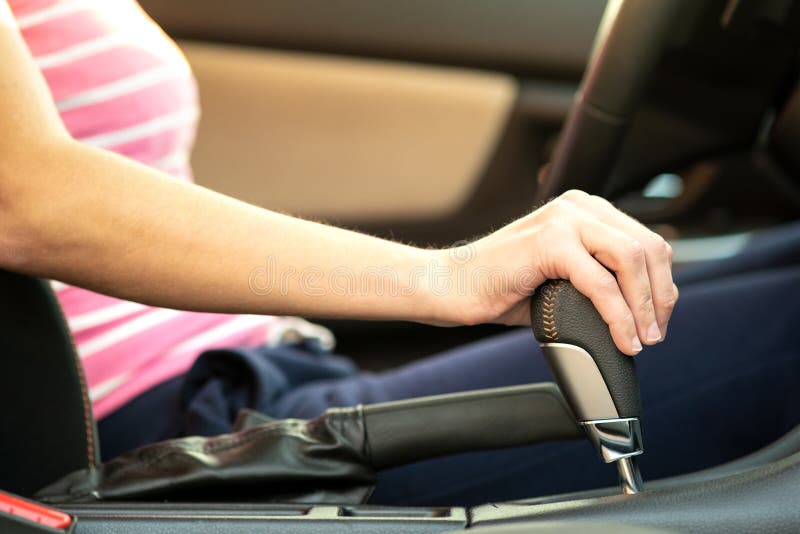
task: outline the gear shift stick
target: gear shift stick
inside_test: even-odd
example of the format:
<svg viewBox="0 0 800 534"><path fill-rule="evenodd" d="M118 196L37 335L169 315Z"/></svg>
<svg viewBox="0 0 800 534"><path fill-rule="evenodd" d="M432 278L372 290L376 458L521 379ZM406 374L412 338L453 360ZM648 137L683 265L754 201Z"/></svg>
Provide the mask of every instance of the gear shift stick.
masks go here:
<svg viewBox="0 0 800 534"><path fill-rule="evenodd" d="M639 418L641 413L640 391L633 358L620 352L614 343L607 326L589 299L583 295L570 283L564 280L551 280L541 285L534 294L531 305L531 318L535 337L541 344L547 363L573 412L605 463L616 462L623 493L633 494L642 491L643 484L635 457L643 452Z"/></svg>

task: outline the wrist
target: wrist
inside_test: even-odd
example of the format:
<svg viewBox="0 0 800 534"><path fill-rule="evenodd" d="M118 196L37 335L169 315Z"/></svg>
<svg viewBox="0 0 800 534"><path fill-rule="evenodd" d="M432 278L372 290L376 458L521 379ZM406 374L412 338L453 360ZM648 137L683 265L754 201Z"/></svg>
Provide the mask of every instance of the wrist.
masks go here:
<svg viewBox="0 0 800 534"><path fill-rule="evenodd" d="M470 304L468 291L469 269L474 251L468 245L441 249L426 250L427 255L424 282L420 287L423 295L420 301L428 316L421 322L443 326L456 326L476 324L481 321L476 321L473 312L475 307Z"/></svg>
<svg viewBox="0 0 800 534"><path fill-rule="evenodd" d="M435 249L425 249L413 247L406 247L404 257L400 264L400 301L402 305L401 319L427 324L438 325L448 325L459 324L451 318L450 308L447 304L447 285L446 281L449 276L446 251Z"/></svg>

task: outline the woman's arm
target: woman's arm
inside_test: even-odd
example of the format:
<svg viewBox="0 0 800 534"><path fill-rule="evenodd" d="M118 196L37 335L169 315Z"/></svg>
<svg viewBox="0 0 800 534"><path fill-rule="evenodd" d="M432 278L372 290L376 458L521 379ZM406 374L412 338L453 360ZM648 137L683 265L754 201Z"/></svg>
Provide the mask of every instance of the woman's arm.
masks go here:
<svg viewBox="0 0 800 534"><path fill-rule="evenodd" d="M600 309L622 351L637 353L637 342L653 343L662 337L676 295L671 278L669 249L660 238L599 199L574 192L474 244L447 251L425 250L271 212L186 183L112 153L76 143L65 131L42 77L14 25L4 0L0 0L0 177L0 267L59 280L123 298L160 306L197 310L419 321L440 324L468 324L491 321L526 324L527 295L546 277L569 277ZM603 266L616 271L616 279Z"/></svg>
<svg viewBox="0 0 800 534"><path fill-rule="evenodd" d="M380 299L380 305L371 298L319 298L298 286L317 282L294 275L285 291L263 292L265 280L256 276L257 293L251 290L250 273L274 259L273 269L284 274L313 265L326 272L342 264L357 271L370 265L391 265L402 271L426 262L426 251L263 210L170 177L112 153L79 144L66 133L46 85L13 23L6 3L0 0L0 58L0 211L0 265L32 274L54 278L109 294L161 306L220 311L402 318L412 320L434 320L430 306L416 295L400 299Z"/></svg>

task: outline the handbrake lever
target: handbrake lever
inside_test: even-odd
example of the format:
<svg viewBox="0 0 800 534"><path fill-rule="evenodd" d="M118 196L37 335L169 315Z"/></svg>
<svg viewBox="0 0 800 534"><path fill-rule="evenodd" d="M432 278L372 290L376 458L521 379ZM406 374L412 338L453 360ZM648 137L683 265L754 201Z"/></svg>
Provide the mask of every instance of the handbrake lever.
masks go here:
<svg viewBox="0 0 800 534"><path fill-rule="evenodd" d="M605 323L589 299L583 295L567 280L550 280L539 287L532 298L531 317L535 337L540 342L546 360L572 411L602 459L607 463L615 462L618 469L622 491L630 495L644 489L636 457L643 452L640 424L641 406L640 391L633 358L618 350Z"/></svg>

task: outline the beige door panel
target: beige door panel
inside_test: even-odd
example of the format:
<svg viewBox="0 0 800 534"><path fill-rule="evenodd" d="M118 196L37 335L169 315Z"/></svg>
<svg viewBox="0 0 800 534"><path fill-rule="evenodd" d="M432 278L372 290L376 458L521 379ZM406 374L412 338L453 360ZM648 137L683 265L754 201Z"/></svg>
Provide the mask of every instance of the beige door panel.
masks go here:
<svg viewBox="0 0 800 534"><path fill-rule="evenodd" d="M180 43L198 78L203 112L196 147L192 157L197 183L256 204L301 215L336 218L352 222L439 216L455 211L472 192L504 126L519 88L508 75L451 68L426 67L392 62L353 59L184 41Z"/></svg>

